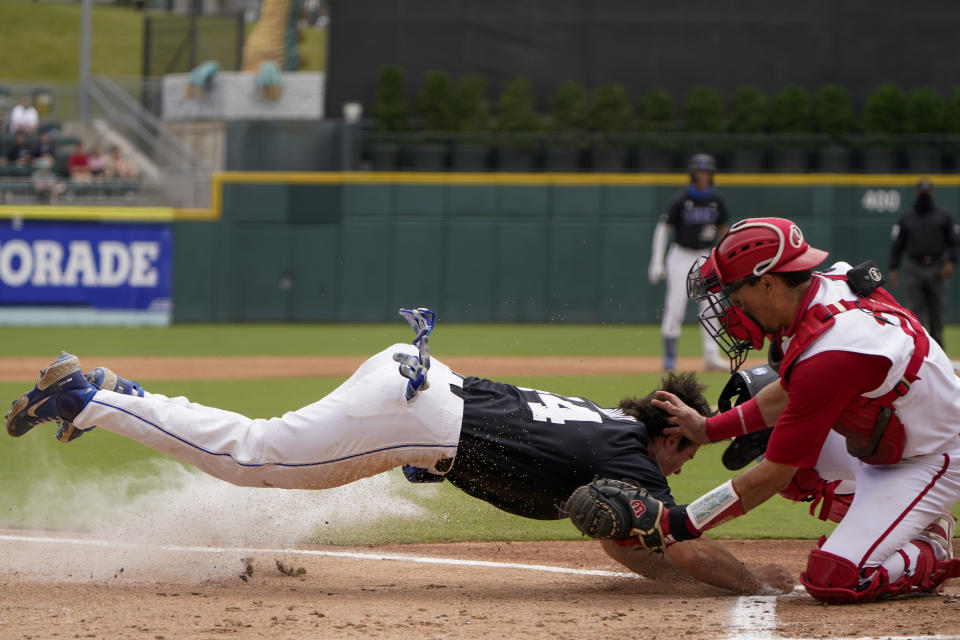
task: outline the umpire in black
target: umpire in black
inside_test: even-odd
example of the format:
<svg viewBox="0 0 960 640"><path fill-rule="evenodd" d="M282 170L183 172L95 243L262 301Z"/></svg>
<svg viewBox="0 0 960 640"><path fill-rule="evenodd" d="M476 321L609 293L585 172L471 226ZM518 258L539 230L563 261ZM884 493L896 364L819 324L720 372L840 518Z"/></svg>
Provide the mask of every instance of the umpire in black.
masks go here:
<svg viewBox="0 0 960 640"><path fill-rule="evenodd" d="M927 179L922 179L917 183L913 207L893 226L889 276L890 284L897 286L900 280L901 263L906 306L915 313L935 340L943 347L943 329L945 325L947 284L953 273L960 254L960 229L949 212L935 206L933 198L933 184Z"/></svg>

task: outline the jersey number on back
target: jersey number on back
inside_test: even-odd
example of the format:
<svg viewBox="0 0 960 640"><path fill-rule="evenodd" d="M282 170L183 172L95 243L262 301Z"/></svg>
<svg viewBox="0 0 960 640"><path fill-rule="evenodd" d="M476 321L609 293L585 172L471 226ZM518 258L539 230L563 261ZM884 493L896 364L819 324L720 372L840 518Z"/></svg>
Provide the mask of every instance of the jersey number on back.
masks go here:
<svg viewBox="0 0 960 640"><path fill-rule="evenodd" d="M562 424L569 422L602 422L602 415L594 409L588 406L577 404L578 398L568 398L545 392L529 389L522 389L526 392L531 392L539 398L539 402L527 401L532 412L534 421Z"/></svg>

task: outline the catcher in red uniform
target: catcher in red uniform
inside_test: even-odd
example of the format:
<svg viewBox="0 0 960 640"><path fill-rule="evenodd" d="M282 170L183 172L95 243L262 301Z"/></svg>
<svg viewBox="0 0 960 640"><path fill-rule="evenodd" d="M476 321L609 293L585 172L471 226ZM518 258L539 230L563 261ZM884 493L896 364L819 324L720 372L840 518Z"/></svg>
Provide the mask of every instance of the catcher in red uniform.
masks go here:
<svg viewBox="0 0 960 640"><path fill-rule="evenodd" d="M700 319L736 367L743 363L747 352L770 340L770 360L780 377L749 400L714 417L704 418L671 394L661 392L655 404L670 413L679 433L697 443L721 440L773 427L761 462L688 505L665 508L638 487L622 486L605 479L578 489L568 505L575 525L594 537L628 538L632 535L640 546L657 549L693 537L731 518L738 517L794 483L803 484L797 470L815 468L826 482L847 482L856 491L845 513L834 513L840 524L810 555L800 579L812 597L825 602L863 602L901 594L938 592L949 578L960 576L960 560L953 558L952 541L955 519L950 510L960 497L960 383L947 356L910 312L881 288L883 278L875 266L837 263L825 272L813 271L828 255L808 244L797 224L781 218L756 218L737 222L710 255L691 269L687 290L691 298L709 302Z"/></svg>

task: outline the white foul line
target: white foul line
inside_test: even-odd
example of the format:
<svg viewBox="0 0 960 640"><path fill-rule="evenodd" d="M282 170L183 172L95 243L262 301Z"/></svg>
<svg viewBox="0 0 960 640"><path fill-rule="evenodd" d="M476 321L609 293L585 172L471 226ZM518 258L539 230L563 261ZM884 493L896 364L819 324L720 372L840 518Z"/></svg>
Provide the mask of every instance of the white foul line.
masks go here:
<svg viewBox="0 0 960 640"><path fill-rule="evenodd" d="M740 640L774 640L777 625L776 614L777 596L743 596L738 598L731 614L731 632L728 638Z"/></svg>
<svg viewBox="0 0 960 640"><path fill-rule="evenodd" d="M176 552L209 553L227 553L250 554L260 553L333 557L370 560L382 560L428 564L471 566L491 568L530 570L553 573L636 579L643 578L633 573L611 571L578 569L543 565L444 558L403 554L375 553L298 549L293 548L279 549L248 547L216 547L165 545L145 545L129 543L122 543L93 539L0 535L0 540L20 542L48 544L52 543L85 546L138 549L149 549Z"/></svg>
<svg viewBox="0 0 960 640"><path fill-rule="evenodd" d="M248 547L214 547L167 545L160 546L110 542L105 540L72 538L0 535L2 541L48 544L52 543L83 546L158 550L175 552L202 553L227 553L250 554L262 553L334 557L369 560L381 560L427 564L471 566L491 568L529 570L553 573L636 579L646 579L636 574L623 572L566 568L544 565L442 558L404 554L349 552L287 548L279 549ZM806 640L777 635L776 605L778 596L744 596L738 598L731 615L731 628L727 640ZM960 636L953 635L909 636L884 636L878 637L857 637L831 638L830 640L914 640L959 640Z"/></svg>
<svg viewBox="0 0 960 640"><path fill-rule="evenodd" d="M730 633L726 636L727 640L809 640L805 638L782 636L777 634L776 608L778 600L778 596L744 596L738 598L731 615ZM883 635L881 636L831 637L830 640L958 640L960 636L954 635L895 636ZM799 585L796 592L804 589Z"/></svg>

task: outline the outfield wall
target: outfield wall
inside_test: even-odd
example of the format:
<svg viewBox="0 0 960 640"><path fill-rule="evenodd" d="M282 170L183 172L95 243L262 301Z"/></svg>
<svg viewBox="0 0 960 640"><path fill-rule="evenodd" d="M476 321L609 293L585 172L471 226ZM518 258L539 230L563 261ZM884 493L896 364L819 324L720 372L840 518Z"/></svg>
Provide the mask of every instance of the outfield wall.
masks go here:
<svg viewBox="0 0 960 640"><path fill-rule="evenodd" d="M204 221L175 222L173 298L175 322L240 321L392 321L399 306L430 306L450 321L658 323L665 289L647 282L652 229L668 201L686 184L684 174L223 173L215 177L213 211ZM727 199L733 219L773 214L797 220L812 243L852 263L872 258L887 268L891 225L910 203L917 176L824 174L756 175L720 175L717 187ZM960 212L960 176L933 176L939 206ZM960 292L955 278L950 290L949 321L960 322Z"/></svg>

